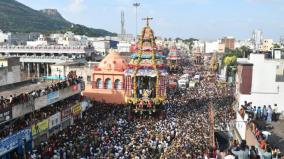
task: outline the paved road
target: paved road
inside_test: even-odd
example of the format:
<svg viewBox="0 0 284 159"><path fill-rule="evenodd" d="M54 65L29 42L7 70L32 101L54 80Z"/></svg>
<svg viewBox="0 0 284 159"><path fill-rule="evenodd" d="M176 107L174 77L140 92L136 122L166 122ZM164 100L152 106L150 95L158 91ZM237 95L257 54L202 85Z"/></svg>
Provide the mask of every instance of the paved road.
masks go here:
<svg viewBox="0 0 284 159"><path fill-rule="evenodd" d="M276 122L274 122L271 124L274 128L272 130L272 134L273 135L269 136L269 142L270 142L274 145L279 147L282 153L283 151L284 153L284 120Z"/></svg>

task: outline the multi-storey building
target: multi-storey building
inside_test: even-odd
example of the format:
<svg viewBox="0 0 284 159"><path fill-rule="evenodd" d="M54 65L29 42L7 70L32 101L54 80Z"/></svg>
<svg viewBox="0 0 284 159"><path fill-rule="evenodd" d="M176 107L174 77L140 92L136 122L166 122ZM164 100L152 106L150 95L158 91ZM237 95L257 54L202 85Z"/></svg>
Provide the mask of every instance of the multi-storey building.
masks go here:
<svg viewBox="0 0 284 159"><path fill-rule="evenodd" d="M60 63L66 62L83 61L95 58L95 51L93 47L85 46L34 46L36 47L30 46L0 46L0 57L20 57L21 66L23 70L27 72L28 77L32 77L49 76L50 74L50 65Z"/></svg>
<svg viewBox="0 0 284 159"><path fill-rule="evenodd" d="M224 44L226 49L230 49L231 50L235 49L235 38L231 37L223 37L221 40L221 44Z"/></svg>
<svg viewBox="0 0 284 159"><path fill-rule="evenodd" d="M280 113L284 115L284 102L283 98L284 94L284 59L267 59L264 54L250 54L250 59L238 59L239 64L238 65L236 85L236 90L237 98L240 104L245 103L243 101L252 102L252 106L259 106L261 107L265 105L267 106L270 105L272 106L277 105Z"/></svg>
<svg viewBox="0 0 284 159"><path fill-rule="evenodd" d="M18 57L10 57L6 58L0 58L0 86L9 84L14 83L20 82L21 80L21 73L20 62Z"/></svg>
<svg viewBox="0 0 284 159"><path fill-rule="evenodd" d="M38 146L42 141L46 141L51 135L56 133L62 129L64 129L72 124L74 119L79 118L81 114L86 108L86 106L83 101L79 103L81 91L85 88L83 81L77 78L70 78L65 81L55 81L51 83L53 81L39 81L36 83L32 83L21 86L16 86L7 91L0 91L1 100L0 107L0 158L12 158L13 153L17 152L18 154L23 155L24 150L31 151L32 147Z"/></svg>

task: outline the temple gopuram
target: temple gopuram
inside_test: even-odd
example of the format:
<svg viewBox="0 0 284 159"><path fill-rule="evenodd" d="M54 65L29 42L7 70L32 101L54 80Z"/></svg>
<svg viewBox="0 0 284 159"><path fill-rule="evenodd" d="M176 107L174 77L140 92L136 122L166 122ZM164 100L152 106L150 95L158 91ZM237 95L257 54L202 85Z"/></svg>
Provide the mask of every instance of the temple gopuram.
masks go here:
<svg viewBox="0 0 284 159"><path fill-rule="evenodd" d="M168 75L164 61L165 61L165 56L159 53L158 53L153 30L149 27L149 20L152 20L152 18L144 18L148 24L142 29L141 36L137 44L137 49L135 53L131 55L131 60L125 73L125 87L126 91L125 98L126 102L130 105L131 111L135 113L139 113L147 112L151 114L158 111L162 109L164 100L166 100L167 76Z"/></svg>

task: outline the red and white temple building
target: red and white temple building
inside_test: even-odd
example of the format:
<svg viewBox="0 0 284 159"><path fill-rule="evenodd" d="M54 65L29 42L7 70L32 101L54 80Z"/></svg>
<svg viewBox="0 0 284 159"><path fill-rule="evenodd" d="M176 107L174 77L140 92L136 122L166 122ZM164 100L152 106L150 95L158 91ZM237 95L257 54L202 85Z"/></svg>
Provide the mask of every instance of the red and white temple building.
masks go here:
<svg viewBox="0 0 284 159"><path fill-rule="evenodd" d="M83 91L84 96L88 97L93 100L108 103L124 104L125 102L124 96L125 94L125 87L124 89L125 82L124 71L126 70L128 63L126 59L117 52L113 50L111 50L109 54L102 60L98 66L94 68L93 78L94 80L91 86L87 87L86 88L84 92Z"/></svg>

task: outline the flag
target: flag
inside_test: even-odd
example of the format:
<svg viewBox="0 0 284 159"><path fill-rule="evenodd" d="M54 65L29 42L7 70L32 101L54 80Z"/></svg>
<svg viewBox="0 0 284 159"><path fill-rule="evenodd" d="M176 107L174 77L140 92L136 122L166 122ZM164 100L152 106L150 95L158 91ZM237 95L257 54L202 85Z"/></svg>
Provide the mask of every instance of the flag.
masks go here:
<svg viewBox="0 0 284 159"><path fill-rule="evenodd" d="M78 86L77 85L73 85L71 88L73 92L76 92L78 90Z"/></svg>

